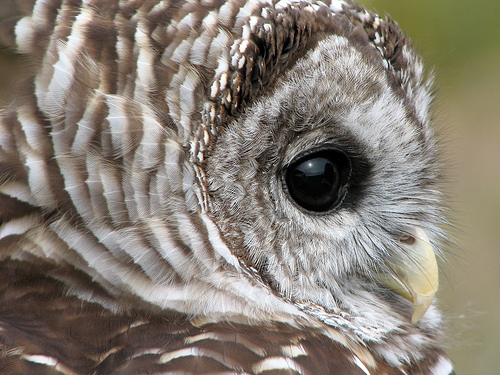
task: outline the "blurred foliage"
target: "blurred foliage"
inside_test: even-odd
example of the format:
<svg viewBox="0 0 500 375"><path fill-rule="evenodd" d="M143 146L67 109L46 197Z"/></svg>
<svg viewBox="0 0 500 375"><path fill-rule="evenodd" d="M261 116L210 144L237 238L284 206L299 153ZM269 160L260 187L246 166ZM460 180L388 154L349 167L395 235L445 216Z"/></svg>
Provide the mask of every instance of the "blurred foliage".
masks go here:
<svg viewBox="0 0 500 375"><path fill-rule="evenodd" d="M425 55L426 59L443 71L453 71L469 66L472 61L488 58L490 53L495 53L500 57L500 28L499 24L500 10L500 0L418 0L365 0L363 4L382 14L388 14L399 23Z"/></svg>

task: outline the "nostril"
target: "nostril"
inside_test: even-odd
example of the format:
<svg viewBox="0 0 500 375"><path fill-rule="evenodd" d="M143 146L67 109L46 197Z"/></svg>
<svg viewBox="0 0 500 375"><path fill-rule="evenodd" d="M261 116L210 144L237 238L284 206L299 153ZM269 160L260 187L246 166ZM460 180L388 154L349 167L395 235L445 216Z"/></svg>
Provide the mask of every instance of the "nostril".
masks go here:
<svg viewBox="0 0 500 375"><path fill-rule="evenodd" d="M407 245L413 245L416 241L415 237L408 235L404 235L400 237L399 241Z"/></svg>

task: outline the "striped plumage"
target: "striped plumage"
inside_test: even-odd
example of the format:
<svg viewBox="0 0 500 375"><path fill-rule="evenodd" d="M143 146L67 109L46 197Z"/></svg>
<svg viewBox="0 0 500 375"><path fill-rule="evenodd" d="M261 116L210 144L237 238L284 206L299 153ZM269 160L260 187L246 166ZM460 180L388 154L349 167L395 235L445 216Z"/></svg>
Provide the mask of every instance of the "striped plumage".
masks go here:
<svg viewBox="0 0 500 375"><path fill-rule="evenodd" d="M423 228L434 245L440 240L442 219L437 182L439 175L429 117L429 83L423 75L422 64L395 22L383 19L350 1L281 1L39 0L18 1L23 14L1 22L1 42L28 57L32 73L17 100L1 114L0 135L0 374L451 374L453 369L441 346L441 316L432 305L423 318L412 316L413 304L386 287L388 274L400 279L408 262L421 267L413 242L423 243L414 228ZM349 157L351 170L345 198L336 209L318 215L300 209L282 186L284 172L302 152L333 144Z"/></svg>

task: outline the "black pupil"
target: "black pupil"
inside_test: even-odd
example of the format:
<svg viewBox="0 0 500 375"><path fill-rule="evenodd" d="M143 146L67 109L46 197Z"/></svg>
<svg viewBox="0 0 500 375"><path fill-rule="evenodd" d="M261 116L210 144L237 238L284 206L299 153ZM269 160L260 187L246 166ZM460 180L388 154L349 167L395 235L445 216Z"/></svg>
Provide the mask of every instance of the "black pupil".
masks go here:
<svg viewBox="0 0 500 375"><path fill-rule="evenodd" d="M335 207L343 199L343 190L345 162L345 155L339 155L339 153L332 150L326 150L308 155L294 163L289 167L286 173L286 182L289 193L296 203L307 210L319 212L327 211Z"/></svg>

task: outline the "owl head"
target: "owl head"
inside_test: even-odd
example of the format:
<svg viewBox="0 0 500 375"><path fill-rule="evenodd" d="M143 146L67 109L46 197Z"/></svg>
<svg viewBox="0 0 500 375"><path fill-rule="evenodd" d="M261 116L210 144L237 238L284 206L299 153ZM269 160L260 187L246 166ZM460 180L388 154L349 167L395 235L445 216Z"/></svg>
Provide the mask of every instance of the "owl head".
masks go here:
<svg viewBox="0 0 500 375"><path fill-rule="evenodd" d="M431 82L424 74L421 62L406 38L395 23L367 12L358 12L356 6L333 13L331 7L307 13L314 5L293 4L279 8L262 8L266 15L252 25L250 36L229 52L235 68L229 70L227 87L219 88L215 97L225 122L215 127L217 134L206 155L206 171L210 212L235 254L278 294L297 303L334 311L340 310L381 322L391 315L416 322L425 314L437 289L437 269L435 253L441 235L442 213L438 183L440 171L436 160L435 137L430 126Z"/></svg>

